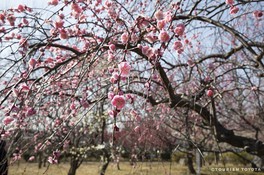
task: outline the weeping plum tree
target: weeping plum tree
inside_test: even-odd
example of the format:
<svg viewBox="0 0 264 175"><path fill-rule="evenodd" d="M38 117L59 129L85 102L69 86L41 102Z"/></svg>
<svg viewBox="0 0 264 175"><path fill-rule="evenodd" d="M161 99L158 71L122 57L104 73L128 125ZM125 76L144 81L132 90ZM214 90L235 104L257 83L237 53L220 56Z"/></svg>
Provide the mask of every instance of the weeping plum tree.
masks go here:
<svg viewBox="0 0 264 175"><path fill-rule="evenodd" d="M0 56L1 62L0 77L1 81L0 92L1 118L4 131L1 139L22 137L29 130L49 131L47 136L39 140L39 145L44 144L55 135L60 133L64 122L69 122L71 127L75 127L98 103L105 101L113 134L111 147L117 146L117 139L116 134L122 126L122 121L131 120L137 120L138 115L144 121L146 113L150 111L157 114L153 119L172 125L169 121L179 122L176 128L178 134L187 135L187 139L196 138L198 143L200 138L191 130L185 127L195 126L202 133L208 133L211 142L221 145L226 144L233 148L239 148L259 157L264 157L263 130L264 115L263 106L264 47L263 40L264 33L263 16L263 2L259 0L250 1L238 0L215 1L211 0L201 1L180 0L176 1L161 0L154 2L150 1L110 0L103 1L79 0L50 0L43 9L35 9L23 4L0 12ZM53 124L60 117L61 124ZM187 116L188 122L181 118Z"/></svg>

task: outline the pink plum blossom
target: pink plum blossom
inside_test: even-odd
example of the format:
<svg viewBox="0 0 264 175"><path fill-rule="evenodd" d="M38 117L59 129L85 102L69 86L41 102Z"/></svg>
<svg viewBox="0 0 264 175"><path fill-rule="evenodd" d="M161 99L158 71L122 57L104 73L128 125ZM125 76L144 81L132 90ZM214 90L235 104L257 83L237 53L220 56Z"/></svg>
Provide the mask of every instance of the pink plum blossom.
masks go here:
<svg viewBox="0 0 264 175"><path fill-rule="evenodd" d="M135 119L137 121L141 121L141 118L138 113L134 110L133 109L130 113Z"/></svg>
<svg viewBox="0 0 264 175"><path fill-rule="evenodd" d="M258 10L253 12L253 16L256 18L261 18L263 16L263 12Z"/></svg>
<svg viewBox="0 0 264 175"><path fill-rule="evenodd" d="M27 19L25 18L23 18L22 21L24 25L28 25L29 23Z"/></svg>
<svg viewBox="0 0 264 175"><path fill-rule="evenodd" d="M207 92L207 96L209 97L213 97L214 93L213 90L209 89Z"/></svg>
<svg viewBox="0 0 264 175"><path fill-rule="evenodd" d="M59 32L60 35L58 36L62 39L68 39L68 35L66 30L64 29L60 29Z"/></svg>
<svg viewBox="0 0 264 175"><path fill-rule="evenodd" d="M115 95L112 100L111 103L111 104L117 108L119 110L120 110L125 106L126 100L125 102L125 97L122 95Z"/></svg>
<svg viewBox="0 0 264 175"><path fill-rule="evenodd" d="M251 89L253 91L257 91L258 89L258 87L254 86L252 86Z"/></svg>
<svg viewBox="0 0 264 175"><path fill-rule="evenodd" d="M135 102L134 101L134 96L131 94L127 94L125 95L128 100L130 100L131 103Z"/></svg>
<svg viewBox="0 0 264 175"><path fill-rule="evenodd" d="M153 43L156 41L157 41L158 38L156 38L158 37L152 34L145 36L145 38L148 42Z"/></svg>
<svg viewBox="0 0 264 175"><path fill-rule="evenodd" d="M6 31L4 27L1 27L0 29L0 33L4 33ZM1 14L0 13L0 15L1 15Z"/></svg>
<svg viewBox="0 0 264 175"><path fill-rule="evenodd" d="M110 91L109 93L108 91L108 99L112 100L115 95L114 92Z"/></svg>
<svg viewBox="0 0 264 175"><path fill-rule="evenodd" d="M131 68L130 64L127 62L121 62L118 66L119 71L121 76L126 77L129 75Z"/></svg>
<svg viewBox="0 0 264 175"><path fill-rule="evenodd" d="M7 17L7 19L10 25L13 26L15 25L16 18L13 14L9 14Z"/></svg>
<svg viewBox="0 0 264 175"><path fill-rule="evenodd" d="M57 164L58 162L58 160L53 158L54 157L49 156L47 161L51 164Z"/></svg>
<svg viewBox="0 0 264 175"><path fill-rule="evenodd" d="M3 133L2 131L1 137L4 138L10 138L12 133L13 132L8 131L4 131Z"/></svg>
<svg viewBox="0 0 264 175"><path fill-rule="evenodd" d="M121 37L121 42L125 44L127 43L129 38L128 33L126 33L126 32L122 34Z"/></svg>
<svg viewBox="0 0 264 175"><path fill-rule="evenodd" d="M116 117L117 113L115 110L109 110L108 112L109 116L114 117L112 118Z"/></svg>
<svg viewBox="0 0 264 175"><path fill-rule="evenodd" d="M71 5L71 9L76 13L78 14L82 12L82 10L78 4L78 3L73 2Z"/></svg>
<svg viewBox="0 0 264 175"><path fill-rule="evenodd" d="M195 66L195 64L193 60L189 59L187 62L188 66L191 67Z"/></svg>
<svg viewBox="0 0 264 175"><path fill-rule="evenodd" d="M162 11L158 10L157 12L156 10L156 14L155 12L154 17L158 20L163 20L164 18L164 13Z"/></svg>
<svg viewBox="0 0 264 175"><path fill-rule="evenodd" d="M164 31L161 31L158 37L161 42L165 42L169 41L170 37L168 33L167 32L163 30Z"/></svg>
<svg viewBox="0 0 264 175"><path fill-rule="evenodd" d="M171 12L172 11L168 11L168 13L167 11L164 19L166 22L170 22L172 20L172 16L173 16Z"/></svg>
<svg viewBox="0 0 264 175"><path fill-rule="evenodd" d="M8 117L5 117L3 121L4 125L9 125L14 119L12 117L6 116Z"/></svg>
<svg viewBox="0 0 264 175"><path fill-rule="evenodd" d="M119 78L119 76L118 72L114 71L112 74L111 79L110 77L110 82L114 84L115 83L116 83Z"/></svg>
<svg viewBox="0 0 264 175"><path fill-rule="evenodd" d="M30 87L26 85L22 85L21 90L23 92L28 92L30 89Z"/></svg>
<svg viewBox="0 0 264 175"><path fill-rule="evenodd" d="M21 39L22 37L22 35L21 34L17 34L16 37L17 39Z"/></svg>
<svg viewBox="0 0 264 175"><path fill-rule="evenodd" d="M139 132L140 130L140 126L136 126L134 129L135 132Z"/></svg>
<svg viewBox="0 0 264 175"><path fill-rule="evenodd" d="M19 42L19 45L22 46L26 46L27 44L27 39L25 38L21 38Z"/></svg>
<svg viewBox="0 0 264 175"><path fill-rule="evenodd" d="M230 9L230 14L236 14L239 10L239 8L235 6L232 6Z"/></svg>
<svg viewBox="0 0 264 175"><path fill-rule="evenodd" d="M113 73L115 71L112 67L108 67L108 69L109 73Z"/></svg>
<svg viewBox="0 0 264 175"><path fill-rule="evenodd" d="M109 0L107 0L104 2L104 6L108 8L112 6L113 2Z"/></svg>
<svg viewBox="0 0 264 175"><path fill-rule="evenodd" d="M113 53L115 51L116 47L114 44L110 44L109 47L109 48Z"/></svg>
<svg viewBox="0 0 264 175"><path fill-rule="evenodd" d="M31 107L27 109L26 116L31 116L37 113L36 112L34 109L34 108Z"/></svg>
<svg viewBox="0 0 264 175"><path fill-rule="evenodd" d="M54 61L54 59L50 57L49 57L43 62L48 63L53 63Z"/></svg>
<svg viewBox="0 0 264 175"><path fill-rule="evenodd" d="M180 41L176 41L173 46L173 47L175 50L179 50L183 48L183 46L181 42Z"/></svg>
<svg viewBox="0 0 264 175"><path fill-rule="evenodd" d="M231 6L232 5L234 4L234 0L226 0L226 4Z"/></svg>
<svg viewBox="0 0 264 175"><path fill-rule="evenodd" d="M59 158L61 154L60 151L53 151L53 156L56 160L57 159Z"/></svg>
<svg viewBox="0 0 264 175"><path fill-rule="evenodd" d="M110 53L108 53L108 61L111 62L115 59L115 58L114 54Z"/></svg>
<svg viewBox="0 0 264 175"><path fill-rule="evenodd" d="M33 58L32 57L29 61L29 66L30 68L34 68L37 63L37 61Z"/></svg>
<svg viewBox="0 0 264 175"><path fill-rule="evenodd" d="M25 6L25 8L28 12L32 12L33 11L32 8Z"/></svg>
<svg viewBox="0 0 264 175"><path fill-rule="evenodd" d="M185 28L184 24L178 24L175 29L174 32L176 34L179 36L182 36L184 33Z"/></svg>
<svg viewBox="0 0 264 175"><path fill-rule="evenodd" d="M89 104L87 100L83 99L82 98L81 103L82 107L87 108L89 107Z"/></svg>
<svg viewBox="0 0 264 175"><path fill-rule="evenodd" d="M64 21L60 19L59 19L55 21L54 24L55 28L59 29L57 28L63 28Z"/></svg>
<svg viewBox="0 0 264 175"><path fill-rule="evenodd" d="M0 13L0 19L3 23L5 19L5 15L2 13Z"/></svg>
<svg viewBox="0 0 264 175"><path fill-rule="evenodd" d="M74 102L72 104L71 102L70 108L71 110L75 110L76 108L76 106Z"/></svg>
<svg viewBox="0 0 264 175"><path fill-rule="evenodd" d="M162 29L164 28L166 24L165 20L161 20L157 22L157 28L161 30Z"/></svg>
<svg viewBox="0 0 264 175"><path fill-rule="evenodd" d="M65 17L66 16L62 13L60 13L59 16L60 19L64 19Z"/></svg>
<svg viewBox="0 0 264 175"><path fill-rule="evenodd" d="M36 157L32 156L28 159L28 161L32 161L36 159L34 158Z"/></svg>
<svg viewBox="0 0 264 175"><path fill-rule="evenodd" d="M25 10L25 5L19 4L17 8L19 12L24 12Z"/></svg>
<svg viewBox="0 0 264 175"><path fill-rule="evenodd" d="M54 5L54 6L58 5L59 0L49 0L48 4L50 5Z"/></svg>
<svg viewBox="0 0 264 175"><path fill-rule="evenodd" d="M141 49L143 54L147 56L149 58L150 58L154 55L153 48L152 48L148 46L143 46Z"/></svg>
<svg viewBox="0 0 264 175"><path fill-rule="evenodd" d="M135 33L132 33L131 36L131 41L133 42L137 42L139 38Z"/></svg>

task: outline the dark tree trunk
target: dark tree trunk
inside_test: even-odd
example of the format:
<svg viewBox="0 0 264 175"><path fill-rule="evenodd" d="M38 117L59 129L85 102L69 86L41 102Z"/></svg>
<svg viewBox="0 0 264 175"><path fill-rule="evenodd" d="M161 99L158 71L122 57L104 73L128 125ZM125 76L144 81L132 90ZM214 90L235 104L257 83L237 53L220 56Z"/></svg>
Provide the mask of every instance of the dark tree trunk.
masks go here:
<svg viewBox="0 0 264 175"><path fill-rule="evenodd" d="M219 153L215 152L215 164L218 165L219 161Z"/></svg>
<svg viewBox="0 0 264 175"><path fill-rule="evenodd" d="M2 140L0 140L0 175L8 175L8 166L7 153L5 149L6 142Z"/></svg>
<svg viewBox="0 0 264 175"><path fill-rule="evenodd" d="M108 162L104 162L101 167L100 175L105 175L106 170L108 166L109 162L107 161Z"/></svg>
<svg viewBox="0 0 264 175"><path fill-rule="evenodd" d="M193 155L191 153L187 153L187 167L188 165L189 174L196 174L196 172L193 166Z"/></svg>
<svg viewBox="0 0 264 175"><path fill-rule="evenodd" d="M110 160L110 155L107 149L103 149L102 152L103 150L102 166L101 164L99 175L105 175L105 173L109 164ZM102 126L101 137L101 144L104 144L105 140L105 134L104 136L105 132L106 124L106 120L107 119L103 118ZM99 114L101 117L103 114L104 109L103 108L104 101L100 103L100 107Z"/></svg>
<svg viewBox="0 0 264 175"><path fill-rule="evenodd" d="M40 152L39 151L38 158L38 168L41 169L42 167L42 162L43 164L42 158L42 154L44 153Z"/></svg>
<svg viewBox="0 0 264 175"><path fill-rule="evenodd" d="M117 169L117 170L121 170L120 167L119 155L116 154L114 157L115 165Z"/></svg>
<svg viewBox="0 0 264 175"><path fill-rule="evenodd" d="M120 163L119 165L120 161L120 155L117 150L113 150L112 157L113 155L114 162L116 166L117 170L121 170L120 167Z"/></svg>
<svg viewBox="0 0 264 175"><path fill-rule="evenodd" d="M0 167L0 174L3 175L8 175L8 162L6 157L5 156L3 160L1 156Z"/></svg>
<svg viewBox="0 0 264 175"><path fill-rule="evenodd" d="M79 159L77 159L74 155L72 158L71 156L70 168L68 172L68 175L76 175L76 172L79 166Z"/></svg>
<svg viewBox="0 0 264 175"><path fill-rule="evenodd" d="M47 156L45 156L43 160L43 167L46 167L47 160Z"/></svg>
<svg viewBox="0 0 264 175"><path fill-rule="evenodd" d="M109 155L108 150L103 150L103 155L104 153L103 158L102 162L103 160L103 162L101 166L100 174L98 175L105 175L105 173L110 162L110 153Z"/></svg>
<svg viewBox="0 0 264 175"><path fill-rule="evenodd" d="M192 143L193 142L189 141L187 143L187 156L186 154L187 160L187 164L189 172L189 174L196 174L196 172L193 166L193 155L190 151L194 150L193 149ZM192 140L190 138L190 134L189 130L191 129L189 126L189 117L188 112L189 114L189 109L187 108L184 112L185 117L186 133L188 140Z"/></svg>
<svg viewBox="0 0 264 175"><path fill-rule="evenodd" d="M120 168L120 164L119 160L116 164L117 170L121 170Z"/></svg>

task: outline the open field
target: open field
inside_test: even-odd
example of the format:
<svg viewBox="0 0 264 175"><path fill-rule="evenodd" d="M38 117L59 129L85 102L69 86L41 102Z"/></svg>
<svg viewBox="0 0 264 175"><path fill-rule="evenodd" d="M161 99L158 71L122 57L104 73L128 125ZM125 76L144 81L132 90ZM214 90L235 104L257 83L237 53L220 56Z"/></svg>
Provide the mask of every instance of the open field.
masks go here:
<svg viewBox="0 0 264 175"><path fill-rule="evenodd" d="M183 175L187 174L187 167L180 165L176 163L162 162L139 162L135 168L130 166L129 162L121 162L120 165L121 170L117 170L116 166L114 164L110 164L107 170L106 175ZM47 169L47 167L41 168L43 169L38 169L36 163L20 163L19 165L17 164L11 165L9 171L9 175L43 175L41 174L50 175L66 175L69 168L69 164L62 163L58 165L50 165ZM206 174L208 175L212 174L221 175L253 175L255 174L260 175L264 175L264 173L255 173L247 169L243 169L243 167L228 165L227 168L234 168L227 171L228 172L223 172L223 169L219 170L215 169L218 167L224 167L222 166L217 166L213 165L211 166L207 166L202 168L202 174ZM100 162L84 162L81 166L77 171L77 175L97 175L99 170Z"/></svg>

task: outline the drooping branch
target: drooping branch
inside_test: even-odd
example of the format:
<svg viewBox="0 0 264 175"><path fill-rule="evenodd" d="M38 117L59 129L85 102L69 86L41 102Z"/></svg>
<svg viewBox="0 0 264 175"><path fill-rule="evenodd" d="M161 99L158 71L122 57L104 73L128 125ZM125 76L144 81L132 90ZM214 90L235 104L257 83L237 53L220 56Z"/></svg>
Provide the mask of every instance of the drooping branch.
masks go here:
<svg viewBox="0 0 264 175"><path fill-rule="evenodd" d="M222 125L218 120L215 121L215 125L217 140L220 142L224 142L236 147L242 148L246 150L248 152L252 154L255 154L259 156L263 156L264 154L264 143L259 140L241 136L237 136L233 131L234 130L229 130ZM180 95L176 95L177 97L172 105L174 107L188 107L199 114L203 119L205 121L209 124L210 122L210 118L212 118L211 114L208 110L208 109L196 103L194 103L186 99L182 99Z"/></svg>
<svg viewBox="0 0 264 175"><path fill-rule="evenodd" d="M71 47L66 46L61 44L51 43L39 43L31 45L30 44L29 48L38 48L50 46L52 47L56 47L61 49L70 51L74 53L78 56L80 56L82 53L75 49Z"/></svg>
<svg viewBox="0 0 264 175"><path fill-rule="evenodd" d="M233 131L226 128L216 119L214 126L216 130L216 134L218 142L224 142L236 147L242 148L246 150L248 152L252 154L255 154L259 156L263 156L264 154L264 144L259 140L254 139L242 136L237 136ZM194 101L191 101L186 98L181 94L175 94L174 91L173 87L171 85L166 73L163 68L160 64L156 64L155 68L159 71L160 77L169 95L170 107L173 108L178 108L176 107L185 108L189 108L198 113L209 126L210 120L211 119L213 114L210 113L207 108L200 105ZM151 97L137 92L136 94L148 99L153 105L156 105L160 103L158 103ZM142 56L145 57L142 53L140 49L134 47L133 51ZM166 102L169 100L165 100ZM133 93L132 90L131 93Z"/></svg>
<svg viewBox="0 0 264 175"><path fill-rule="evenodd" d="M258 55L253 49L251 44L244 38L239 33L239 32L225 24L223 24L215 20L200 16L186 15L176 15L178 16L174 16L173 20L196 20L208 23L218 27L229 33L240 41L243 45L246 48L255 56L256 60L262 68L264 68L264 64L259 60L264 56L260 56L263 54ZM220 57L225 57L229 55L223 55Z"/></svg>

